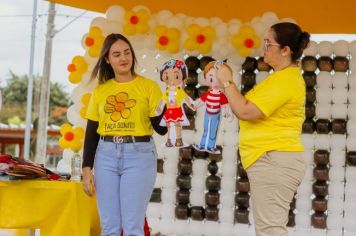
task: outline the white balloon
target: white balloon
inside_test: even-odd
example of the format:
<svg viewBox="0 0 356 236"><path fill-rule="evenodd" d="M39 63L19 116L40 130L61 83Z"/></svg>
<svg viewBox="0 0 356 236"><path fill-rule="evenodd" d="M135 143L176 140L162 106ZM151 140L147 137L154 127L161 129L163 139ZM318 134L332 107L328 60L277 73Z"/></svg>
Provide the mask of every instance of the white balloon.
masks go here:
<svg viewBox="0 0 356 236"><path fill-rule="evenodd" d="M245 59L238 54L238 53L234 51L235 52L230 53L228 56L228 62L229 64L233 64L234 66L239 65L241 65L244 61ZM234 74L236 74L235 72Z"/></svg>
<svg viewBox="0 0 356 236"><path fill-rule="evenodd" d="M230 236L234 235L233 230L233 228L234 214L232 210L228 211L222 212L219 211L219 217L220 221L222 218L222 223L219 224L219 228L218 233L219 236Z"/></svg>
<svg viewBox="0 0 356 236"><path fill-rule="evenodd" d="M262 18L260 16L257 16L253 17L250 23L251 23L252 26L254 24L262 21Z"/></svg>
<svg viewBox="0 0 356 236"><path fill-rule="evenodd" d="M235 191L235 184L236 180L233 177L229 176L222 176L221 179L221 189L225 189L223 190L227 192L231 191L229 192Z"/></svg>
<svg viewBox="0 0 356 236"><path fill-rule="evenodd" d="M150 15L150 11L148 7L141 5L137 5L133 7L132 10L135 11L144 10L148 12Z"/></svg>
<svg viewBox="0 0 356 236"><path fill-rule="evenodd" d="M331 103L331 91L332 91L331 87L318 87L316 90L316 101L321 104L327 104ZM331 80L330 81L331 83Z"/></svg>
<svg viewBox="0 0 356 236"><path fill-rule="evenodd" d="M97 17L93 19L91 23L91 27L96 27L103 28L103 27L106 23L106 19L103 17Z"/></svg>
<svg viewBox="0 0 356 236"><path fill-rule="evenodd" d="M157 174L154 186L156 188L162 188L163 186L163 181L164 175L161 173L157 173Z"/></svg>
<svg viewBox="0 0 356 236"><path fill-rule="evenodd" d="M323 41L318 44L318 52L320 56L331 56L333 53L333 44L331 42L327 41Z"/></svg>
<svg viewBox="0 0 356 236"><path fill-rule="evenodd" d="M75 109L74 105L73 105L69 107L67 111L67 119L72 125L76 125L81 118L78 111L76 110Z"/></svg>
<svg viewBox="0 0 356 236"><path fill-rule="evenodd" d="M348 78L348 83L350 87L350 89L352 89L356 90L356 73L351 74ZM356 60L354 60L355 61L356 63Z"/></svg>
<svg viewBox="0 0 356 236"><path fill-rule="evenodd" d="M192 190L190 193L189 197L190 199L190 204L193 206L204 206L205 204L205 196L204 191Z"/></svg>
<svg viewBox="0 0 356 236"><path fill-rule="evenodd" d="M118 21L107 21L105 25L102 27L104 35L108 35L114 33L122 33L122 23Z"/></svg>
<svg viewBox="0 0 356 236"><path fill-rule="evenodd" d="M356 104L356 90L355 88L351 88L350 90L349 88L348 95L348 100L351 105L348 106L351 108L355 108Z"/></svg>
<svg viewBox="0 0 356 236"><path fill-rule="evenodd" d="M173 230L175 234L180 235L187 235L189 231L188 225L189 227L188 221L180 220L176 220L174 223L174 228Z"/></svg>
<svg viewBox="0 0 356 236"><path fill-rule="evenodd" d="M212 17L210 20L212 26L215 26L220 24L223 23L222 19L218 17Z"/></svg>
<svg viewBox="0 0 356 236"><path fill-rule="evenodd" d="M164 25L167 19L168 19L173 16L173 13L167 10L163 10L159 12L156 17L158 23Z"/></svg>
<svg viewBox="0 0 356 236"><path fill-rule="evenodd" d="M325 92L322 90L327 90L331 89L332 85L332 77L330 73L325 71L321 71L317 76L317 97L320 88L320 92Z"/></svg>
<svg viewBox="0 0 356 236"><path fill-rule="evenodd" d="M148 206L147 208L146 215L148 218L158 218L160 217L160 213L162 205L163 204L159 203L151 202Z"/></svg>
<svg viewBox="0 0 356 236"><path fill-rule="evenodd" d="M252 24L252 25L255 30L257 35L261 35L261 36L265 34L267 30L267 28L265 24L261 21L259 21Z"/></svg>
<svg viewBox="0 0 356 236"><path fill-rule="evenodd" d="M216 236L218 233L219 226L218 222L206 221L204 225L203 232L204 230L204 235L207 236Z"/></svg>
<svg viewBox="0 0 356 236"><path fill-rule="evenodd" d="M118 5L113 5L108 8L106 12L106 16L108 20L113 20L117 21L118 20L122 21L124 17L125 11L126 10L122 7Z"/></svg>
<svg viewBox="0 0 356 236"><path fill-rule="evenodd" d="M341 72L335 72L334 76L332 78L332 83L333 87L338 88L347 88L348 84L348 78L346 74L347 73Z"/></svg>
<svg viewBox="0 0 356 236"><path fill-rule="evenodd" d="M242 25L240 21L230 21L228 24L228 33L229 31L230 35L234 35L237 34L241 26Z"/></svg>
<svg viewBox="0 0 356 236"><path fill-rule="evenodd" d="M193 163L192 170L194 175L198 175L205 176L207 172L208 161L201 159L196 159Z"/></svg>
<svg viewBox="0 0 356 236"><path fill-rule="evenodd" d="M349 68L352 70L350 71L356 72L356 55L354 58L349 61Z"/></svg>
<svg viewBox="0 0 356 236"><path fill-rule="evenodd" d="M276 14L273 12L267 12L262 15L262 21L266 26L268 28L274 24L278 22L278 18Z"/></svg>
<svg viewBox="0 0 356 236"><path fill-rule="evenodd" d="M220 201L223 207L225 208L229 208L234 207L235 202L234 198L235 198L234 192L228 191L223 190L225 189L220 189L222 190L222 194L220 196Z"/></svg>
<svg viewBox="0 0 356 236"><path fill-rule="evenodd" d="M349 43L349 50L350 54L354 57L356 57L356 40L355 40Z"/></svg>
<svg viewBox="0 0 356 236"><path fill-rule="evenodd" d="M192 190L200 192L204 192L205 188L205 181L206 179L205 174L207 173L196 173L192 176L191 180L191 184Z"/></svg>
<svg viewBox="0 0 356 236"><path fill-rule="evenodd" d="M174 174L170 174L166 173L165 175L164 173L163 182L163 191L172 191L170 190L175 191L173 190L177 187L176 184L176 175Z"/></svg>
<svg viewBox="0 0 356 236"><path fill-rule="evenodd" d="M327 134L317 134L316 138L315 139L315 148L318 149L324 149L329 150L330 146L330 136Z"/></svg>
<svg viewBox="0 0 356 236"><path fill-rule="evenodd" d="M347 104L333 104L331 107L331 115L333 119L346 119L347 115Z"/></svg>
<svg viewBox="0 0 356 236"><path fill-rule="evenodd" d="M164 218L161 220L161 224L160 229L162 234L167 235L171 235L173 230L174 225L172 221L172 219L173 219L175 218L170 218L168 219ZM166 210L164 207L163 210ZM174 209L173 210L174 212Z"/></svg>
<svg viewBox="0 0 356 236"><path fill-rule="evenodd" d="M147 219L149 227L150 225L151 230L150 234L156 234L160 232L160 227L161 223L160 219L156 218L151 218L149 216Z"/></svg>
<svg viewBox="0 0 356 236"><path fill-rule="evenodd" d="M197 236L201 236L203 234L202 229L203 225L204 225L202 221L193 221L193 220L189 222L189 226L188 226L190 235Z"/></svg>
<svg viewBox="0 0 356 236"><path fill-rule="evenodd" d="M318 47L316 42L314 41L310 41L309 45L308 46L304 51L304 55L307 56L316 56L318 52Z"/></svg>
<svg viewBox="0 0 356 236"><path fill-rule="evenodd" d="M219 39L220 41L222 37L223 39L223 37L228 35L228 25L226 23L222 22L220 23L219 23L214 27L216 31L216 33L219 37ZM225 48L226 43L224 46ZM228 41L226 40L225 40L223 41Z"/></svg>
<svg viewBox="0 0 356 236"><path fill-rule="evenodd" d="M334 43L334 50L335 56L341 56L346 57L349 53L349 43L347 41L343 40L339 40L335 42Z"/></svg>
<svg viewBox="0 0 356 236"><path fill-rule="evenodd" d="M184 27L184 22L181 18L177 17L173 17L175 16L168 18L166 22L166 25L167 27L176 28L179 30L182 30Z"/></svg>
<svg viewBox="0 0 356 236"><path fill-rule="evenodd" d="M348 89L346 88L333 88L331 94L332 102L335 104L346 104L348 99L347 92L348 94Z"/></svg>
<svg viewBox="0 0 356 236"><path fill-rule="evenodd" d="M195 19L194 22L194 23L199 25L202 26L206 26L210 25L210 23L209 19L208 19L204 17L199 17Z"/></svg>
<svg viewBox="0 0 356 236"><path fill-rule="evenodd" d="M268 19L278 20L278 18L276 14L277 13L271 12L265 12L262 16L262 20L270 20Z"/></svg>

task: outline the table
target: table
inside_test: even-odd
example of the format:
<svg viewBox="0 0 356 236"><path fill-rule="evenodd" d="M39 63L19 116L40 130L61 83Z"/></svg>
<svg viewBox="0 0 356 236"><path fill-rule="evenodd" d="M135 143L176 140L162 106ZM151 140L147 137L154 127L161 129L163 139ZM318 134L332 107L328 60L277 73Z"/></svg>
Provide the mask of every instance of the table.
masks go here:
<svg viewBox="0 0 356 236"><path fill-rule="evenodd" d="M100 235L100 226L95 197L90 198L84 193L80 182L51 181L33 180L17 180L15 181L0 181L0 228L15 229L40 229L41 236L95 236Z"/></svg>

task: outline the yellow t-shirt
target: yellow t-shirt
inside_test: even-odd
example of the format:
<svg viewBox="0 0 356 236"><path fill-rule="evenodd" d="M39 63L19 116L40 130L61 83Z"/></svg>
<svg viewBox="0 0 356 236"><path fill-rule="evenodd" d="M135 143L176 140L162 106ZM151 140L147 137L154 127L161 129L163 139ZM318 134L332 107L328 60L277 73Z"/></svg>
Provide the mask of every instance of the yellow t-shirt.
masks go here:
<svg viewBox="0 0 356 236"><path fill-rule="evenodd" d="M157 83L141 76L137 76L134 80L120 83L112 79L103 84L98 85L94 90L89 103L86 118L100 123L97 131L100 135L121 136L129 135L136 136L152 135L153 131L149 118L155 116L155 110L159 102L162 95L161 91Z"/></svg>
<svg viewBox="0 0 356 236"><path fill-rule="evenodd" d="M245 169L252 165L256 161L265 153L269 151L304 151L301 141L301 131L305 116L305 82L298 67L290 67L272 74L246 94L246 99L253 103L264 113L265 117L260 119L248 121L240 121L239 144L241 158L242 164Z"/></svg>

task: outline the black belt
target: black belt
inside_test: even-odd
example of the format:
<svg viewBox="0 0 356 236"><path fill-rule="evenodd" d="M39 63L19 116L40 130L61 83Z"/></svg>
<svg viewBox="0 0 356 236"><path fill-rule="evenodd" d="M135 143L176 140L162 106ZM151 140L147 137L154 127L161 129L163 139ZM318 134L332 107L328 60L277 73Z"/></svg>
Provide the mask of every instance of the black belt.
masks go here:
<svg viewBox="0 0 356 236"><path fill-rule="evenodd" d="M105 141L110 142L121 144L121 143L125 143L142 142L149 142L151 138L151 136L147 136L149 135L145 136L101 136L100 138Z"/></svg>

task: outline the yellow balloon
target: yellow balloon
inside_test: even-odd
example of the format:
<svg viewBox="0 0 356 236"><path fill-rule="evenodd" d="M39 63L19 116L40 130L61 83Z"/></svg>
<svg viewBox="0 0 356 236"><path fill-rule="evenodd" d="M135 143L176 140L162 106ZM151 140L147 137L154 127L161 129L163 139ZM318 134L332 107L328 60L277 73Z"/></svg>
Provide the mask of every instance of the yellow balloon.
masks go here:
<svg viewBox="0 0 356 236"><path fill-rule="evenodd" d="M251 55L252 51L252 49L244 47L240 47L239 49L238 47L238 52L242 57L246 57Z"/></svg>
<svg viewBox="0 0 356 236"><path fill-rule="evenodd" d="M130 36L135 34L136 33L135 26L134 28L131 24L127 24L123 26L123 31L125 34Z"/></svg>
<svg viewBox="0 0 356 236"><path fill-rule="evenodd" d="M195 36L200 33L201 29L198 25L194 24L190 24L192 25L189 25L187 30L189 35L194 36Z"/></svg>
<svg viewBox="0 0 356 236"><path fill-rule="evenodd" d="M211 43L203 43L205 44L200 44L199 47L199 52L203 54L206 54L210 52L211 50Z"/></svg>
<svg viewBox="0 0 356 236"><path fill-rule="evenodd" d="M156 36L160 36L166 33L167 28L164 26L160 25L156 27L155 32Z"/></svg>
<svg viewBox="0 0 356 236"><path fill-rule="evenodd" d="M69 77L69 81L74 84L76 84L80 82L81 82L82 78L82 74L77 72L73 72L71 73L70 73Z"/></svg>
<svg viewBox="0 0 356 236"><path fill-rule="evenodd" d="M149 32L149 25L147 23L143 23L141 24L137 24L136 29L137 33L141 33L142 34L147 32L148 30Z"/></svg>
<svg viewBox="0 0 356 236"><path fill-rule="evenodd" d="M174 39L175 40L179 39L180 35L180 32L175 28L169 28L167 31L167 35L170 39Z"/></svg>
<svg viewBox="0 0 356 236"><path fill-rule="evenodd" d="M208 26L203 28L204 31L203 31L206 36L211 39L214 39L215 37L215 31L212 27Z"/></svg>
<svg viewBox="0 0 356 236"><path fill-rule="evenodd" d="M196 40L191 39L187 39L184 44L185 49L189 51L193 51L193 50L197 49L198 46L196 42L194 41Z"/></svg>
<svg viewBox="0 0 356 236"><path fill-rule="evenodd" d="M179 50L179 46L177 42L174 42L170 43L167 47L167 51L173 54L178 52Z"/></svg>
<svg viewBox="0 0 356 236"><path fill-rule="evenodd" d="M72 126L68 123L65 123L61 125L60 130L61 135L63 135L67 132L71 130L72 130Z"/></svg>

